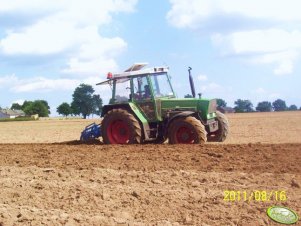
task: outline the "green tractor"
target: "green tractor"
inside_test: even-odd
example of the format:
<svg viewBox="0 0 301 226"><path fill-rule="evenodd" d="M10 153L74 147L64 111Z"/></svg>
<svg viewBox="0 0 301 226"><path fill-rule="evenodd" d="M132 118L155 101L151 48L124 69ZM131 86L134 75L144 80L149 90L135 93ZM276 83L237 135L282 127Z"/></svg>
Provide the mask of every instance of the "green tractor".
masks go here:
<svg viewBox="0 0 301 226"><path fill-rule="evenodd" d="M195 99L195 92L193 80L191 74L191 68L189 68L189 78L193 98L177 98L171 84L167 67L158 67L143 69L146 64L135 64L124 72L117 74L108 73L107 80L96 85L102 85L107 84L111 86L112 90L112 97L107 105L103 106L102 113L103 120L101 124L99 136L102 136L104 144L128 144L151 143L164 143L168 138L169 144L192 144L205 143L206 141L221 142L225 140L229 130L228 121L224 114L217 111L216 99L210 100L199 97Z"/></svg>

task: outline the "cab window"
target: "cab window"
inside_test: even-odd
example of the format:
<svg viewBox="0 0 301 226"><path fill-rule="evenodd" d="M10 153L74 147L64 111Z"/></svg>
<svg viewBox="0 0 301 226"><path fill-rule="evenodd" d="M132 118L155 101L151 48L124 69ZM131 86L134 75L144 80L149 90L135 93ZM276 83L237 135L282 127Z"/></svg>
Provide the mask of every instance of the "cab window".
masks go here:
<svg viewBox="0 0 301 226"><path fill-rule="evenodd" d="M151 90L147 80L147 77L145 76L143 77L138 77L133 79L134 90L133 99L138 101L140 100L151 99Z"/></svg>

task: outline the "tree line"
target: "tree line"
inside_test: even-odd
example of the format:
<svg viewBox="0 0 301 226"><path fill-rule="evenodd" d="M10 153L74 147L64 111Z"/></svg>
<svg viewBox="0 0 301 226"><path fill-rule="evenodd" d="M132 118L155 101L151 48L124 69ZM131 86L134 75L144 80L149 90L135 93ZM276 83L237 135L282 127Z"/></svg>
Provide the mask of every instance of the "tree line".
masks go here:
<svg viewBox="0 0 301 226"><path fill-rule="evenodd" d="M288 106L287 105L285 101L281 99L278 99L273 102L265 101L259 102L255 108L250 100L237 99L234 103L234 108L235 112L239 113L246 112L254 112L256 111L261 112L282 111L291 111L298 110L298 108L295 104ZM228 107L226 101L220 98L217 98L217 106L221 108L223 108ZM188 94L183 97L185 98L191 98L193 97L189 94ZM299 110L301 110L300 106Z"/></svg>
<svg viewBox="0 0 301 226"><path fill-rule="evenodd" d="M234 103L235 107L234 108L235 112L239 113L246 112L252 112L256 111L261 112L282 111L291 111L298 110L298 107L297 106L293 104L289 106L288 107L286 103L283 99L278 99L273 102L265 101L259 102L255 108L250 100L237 99ZM227 103L222 99L217 99L217 105L220 107L227 107ZM300 109L301 111L301 106Z"/></svg>
<svg viewBox="0 0 301 226"><path fill-rule="evenodd" d="M80 115L84 118L92 114L100 116L102 110L103 102L99 95L94 93L95 91L91 85L84 84L80 84L74 91L72 97L72 102L70 103L64 102L57 107L57 112L61 115L65 116L74 115ZM278 99L273 102L265 101L259 102L255 108L250 100L237 99L234 103L235 107L234 108L235 112L252 112L257 111L261 112L282 111L289 111L298 110L298 108L295 104L288 106L284 100ZM45 100L35 100L33 101L26 101L21 105L17 103L13 103L11 107L12 110L23 110L26 115L32 115L37 114L41 117L48 117L50 113L50 108L48 102ZM221 108L222 107L227 107L226 101L218 97L217 102L217 106ZM192 97L189 93L183 97L188 98ZM301 110L300 106L299 110Z"/></svg>
<svg viewBox="0 0 301 226"><path fill-rule="evenodd" d="M102 105L102 100L100 97L100 95L94 94L95 91L91 85L84 84L80 84L74 91L72 97L72 102L70 103L64 102L57 107L57 112L61 115L65 116L74 115L80 115L84 118L92 114L101 115ZM10 109L13 110L22 110L27 115L33 115L37 114L41 117L47 117L51 114L49 105L46 100L36 100L32 101L26 101L21 105L17 103L13 103Z"/></svg>

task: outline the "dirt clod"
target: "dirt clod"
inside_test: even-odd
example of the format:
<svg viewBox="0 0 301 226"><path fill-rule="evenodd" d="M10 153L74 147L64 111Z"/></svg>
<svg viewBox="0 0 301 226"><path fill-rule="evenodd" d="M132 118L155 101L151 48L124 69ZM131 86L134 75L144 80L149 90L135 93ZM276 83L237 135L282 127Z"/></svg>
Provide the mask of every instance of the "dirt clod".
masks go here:
<svg viewBox="0 0 301 226"><path fill-rule="evenodd" d="M292 179L291 184L292 187L300 188L300 186L299 182L298 182L294 179Z"/></svg>
<svg viewBox="0 0 301 226"><path fill-rule="evenodd" d="M139 198L139 196L137 192L135 191L134 190L131 194L133 197L138 198Z"/></svg>

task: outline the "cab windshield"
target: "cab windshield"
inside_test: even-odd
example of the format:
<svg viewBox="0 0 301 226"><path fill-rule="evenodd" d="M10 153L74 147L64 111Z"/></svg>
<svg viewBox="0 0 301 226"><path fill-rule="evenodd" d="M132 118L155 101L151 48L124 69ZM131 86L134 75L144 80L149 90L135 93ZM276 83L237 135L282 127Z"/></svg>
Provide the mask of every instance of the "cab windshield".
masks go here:
<svg viewBox="0 0 301 226"><path fill-rule="evenodd" d="M171 87L170 82L168 78L168 74L166 73L156 73L158 74L153 74L150 76L152 83L154 93L154 97L174 97L174 93Z"/></svg>

